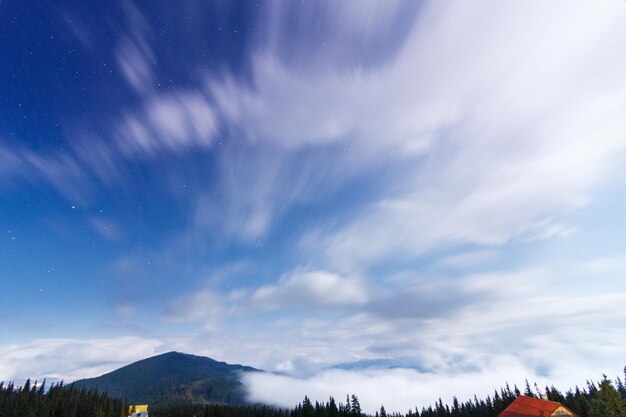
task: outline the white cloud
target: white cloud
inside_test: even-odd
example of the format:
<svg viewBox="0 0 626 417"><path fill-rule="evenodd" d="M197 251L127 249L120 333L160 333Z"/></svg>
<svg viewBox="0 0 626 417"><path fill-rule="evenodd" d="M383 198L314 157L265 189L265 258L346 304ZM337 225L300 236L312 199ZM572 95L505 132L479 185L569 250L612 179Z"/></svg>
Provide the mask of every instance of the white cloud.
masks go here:
<svg viewBox="0 0 626 417"><path fill-rule="evenodd" d="M228 311L227 304L228 297L215 291L207 290L197 291L191 294L178 298L171 303L165 315L166 320L182 322L200 322L205 330L213 331L217 329L220 322Z"/></svg>
<svg viewBox="0 0 626 417"><path fill-rule="evenodd" d="M334 370L322 372L308 378L298 378L273 374L251 374L244 377L251 390L251 400L277 405L283 407L292 407L303 400L305 395L314 401L326 401L332 396L336 401L345 403L345 394L354 394L358 396L362 409L368 413L375 413L383 404L388 412L394 411L405 412L410 409L431 405L445 392L455 392L459 398L468 399L475 393L485 395L492 393L495 384L500 383L504 384L505 378L523 374L522 368L515 369L515 373L510 372L514 366L509 365L506 369L502 369L498 372L491 370L473 374L457 375L447 375L425 374L412 370L404 369L351 371Z"/></svg>
<svg viewBox="0 0 626 417"><path fill-rule="evenodd" d="M498 258L498 252L494 250L479 250L473 251L462 252L441 258L436 263L436 265L451 268L462 269L486 264Z"/></svg>
<svg viewBox="0 0 626 417"><path fill-rule="evenodd" d="M0 381L23 381L27 378L41 381L45 378L70 382L78 379L97 376L133 362L162 352L163 342L157 340L138 337L130 336L111 339L37 339L25 344L16 344L0 346Z"/></svg>
<svg viewBox="0 0 626 417"><path fill-rule="evenodd" d="M553 385L564 391L576 385L583 386L588 379L600 379L603 370L590 367L580 369L561 363L559 369L549 377L539 374L525 365L514 355L496 354L480 369L456 371L452 369L444 373L435 373L421 372L410 369L383 369L347 371L339 370L324 371L307 378L299 378L274 374L245 374L245 380L251 391L251 400L287 407L292 407L303 399L306 394L312 401L327 401L331 395L337 401L345 403L346 393L357 395L363 410L373 414L384 404L387 412L396 411L404 413L410 409L432 406L441 398L444 403L452 404L453 396L464 402L472 399L475 394L480 398L493 395L494 390L503 387L508 382L512 389L516 384L522 391L526 380L537 382L540 387ZM619 372L619 368L605 370L610 375ZM558 350L552 352L557 354Z"/></svg>
<svg viewBox="0 0 626 417"><path fill-rule="evenodd" d="M311 272L297 272L292 275L282 279L276 284L264 286L255 291L250 298L250 302L262 309L272 309L284 307L309 308L335 306L352 306L364 304L369 298L368 292L363 283L356 279L343 277L335 274L323 271L313 271Z"/></svg>

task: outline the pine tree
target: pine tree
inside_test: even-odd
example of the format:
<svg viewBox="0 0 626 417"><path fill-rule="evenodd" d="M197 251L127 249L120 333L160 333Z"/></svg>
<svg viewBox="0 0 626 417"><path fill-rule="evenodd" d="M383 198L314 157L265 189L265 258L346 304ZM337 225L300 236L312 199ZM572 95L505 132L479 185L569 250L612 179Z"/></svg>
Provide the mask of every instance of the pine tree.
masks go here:
<svg viewBox="0 0 626 417"><path fill-rule="evenodd" d="M624 405L623 400L620 394L613 385L611 381L604 374L603 379L599 384L599 387L597 395L591 402L591 417L626 417L626 409Z"/></svg>
<svg viewBox="0 0 626 417"><path fill-rule="evenodd" d="M346 394L346 404L342 406L340 403L340 414L345 417L350 416L351 416L352 412L349 394Z"/></svg>
<svg viewBox="0 0 626 417"><path fill-rule="evenodd" d="M528 379L526 379L525 382L525 386L524 395L530 397L535 397L535 395L532 390L529 383Z"/></svg>
<svg viewBox="0 0 626 417"><path fill-rule="evenodd" d="M328 409L328 416L331 417L338 417L339 413L339 411L335 401L333 397L330 397L329 402L327 407Z"/></svg>
<svg viewBox="0 0 626 417"><path fill-rule="evenodd" d="M351 397L351 416L356 417L360 417L362 416L362 412L360 404L358 399L356 395L353 394Z"/></svg>

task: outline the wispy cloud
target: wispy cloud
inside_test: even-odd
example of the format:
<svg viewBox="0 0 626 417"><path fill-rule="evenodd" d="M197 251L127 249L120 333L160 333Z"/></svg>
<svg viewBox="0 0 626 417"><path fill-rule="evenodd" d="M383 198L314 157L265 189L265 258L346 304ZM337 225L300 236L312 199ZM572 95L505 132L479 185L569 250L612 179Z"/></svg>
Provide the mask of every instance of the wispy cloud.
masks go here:
<svg viewBox="0 0 626 417"><path fill-rule="evenodd" d="M119 44L115 53L118 65L126 80L137 92L142 93L151 89L154 87L154 72L153 67L156 65L155 58L149 39L151 34L151 30L149 25L140 12L132 3L125 3L124 8L126 15L126 26L127 30L121 33Z"/></svg>
<svg viewBox="0 0 626 417"><path fill-rule="evenodd" d="M297 272L280 280L277 284L264 286L256 290L250 298L250 302L262 309L270 309L290 307L300 308L315 307L342 306L359 305L365 303L370 297L364 284L357 279L341 277L335 274L323 271L314 271L310 272Z"/></svg>
<svg viewBox="0 0 626 417"><path fill-rule="evenodd" d="M56 153L48 156L21 146L11 146L0 141L0 172L2 176L0 184L6 187L10 187L19 182L24 182L36 185L43 184L48 185L70 201L80 201L91 189L85 167L70 154L63 152Z"/></svg>
<svg viewBox="0 0 626 417"><path fill-rule="evenodd" d="M202 290L193 293L173 301L170 305L164 316L165 320L169 321L186 322L197 322L202 324L204 330L212 331L216 330L226 314L228 309L228 305L227 296L216 291L206 290Z"/></svg>
<svg viewBox="0 0 626 417"><path fill-rule="evenodd" d="M213 143L217 128L215 115L206 95L200 92L186 91L178 91L170 94L150 94L144 98L140 111L128 111L117 125L117 145L128 157L136 153L151 155L162 153L179 153L193 149L201 149L210 147Z"/></svg>
<svg viewBox="0 0 626 417"><path fill-rule="evenodd" d="M618 163L624 156L626 127L620 116L624 110L626 95L613 68L602 65L591 68L585 64L581 50L586 50L600 61L611 60L611 49L619 24L611 7L601 10L565 10L559 5L512 14L507 7L487 3L471 6L431 4L396 59L380 72L367 73L371 78L345 97L367 96L356 103L371 103L375 115L354 120L370 134L375 133L375 146L393 147L394 129L401 127L400 144L414 150L410 138L423 138L424 146L418 148L429 157L415 159L414 168L394 177L392 191L363 211L362 215L338 230L328 230L326 240L313 240L306 250L324 247L329 260L339 267L347 268L395 257L413 257L434 249L462 244L501 246L511 241L566 236L576 229L559 222L559 217L589 203L597 186L620 179ZM536 30L524 30L526 22L539 14L547 26L547 15L554 14L569 25L581 27L580 33L549 31L543 26ZM487 16L492 24L477 30L474 24L478 15ZM395 94L387 99L368 97L378 87L385 94ZM361 84L358 75L340 85ZM367 136L356 132L353 146ZM340 103L341 99L332 99L324 108ZM588 13L594 13L592 21L581 18ZM375 103L391 103L380 110ZM518 28L500 32L499 27ZM606 74L599 78L589 76L598 73ZM390 121L385 118L385 111L390 111ZM468 47L462 50L457 47L462 43ZM395 81L403 88L392 88ZM369 123L380 123L378 129ZM361 144L356 152L363 153Z"/></svg>
<svg viewBox="0 0 626 417"><path fill-rule="evenodd" d="M88 220L91 226L96 233L102 237L108 240L113 241L118 241L122 239L124 235L123 231L118 224L114 221L110 219L103 217L93 216Z"/></svg>

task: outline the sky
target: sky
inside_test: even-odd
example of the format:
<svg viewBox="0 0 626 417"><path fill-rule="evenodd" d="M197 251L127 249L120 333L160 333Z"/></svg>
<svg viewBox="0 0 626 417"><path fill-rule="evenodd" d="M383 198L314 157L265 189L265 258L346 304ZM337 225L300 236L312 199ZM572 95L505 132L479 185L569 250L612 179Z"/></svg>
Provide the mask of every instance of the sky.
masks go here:
<svg viewBox="0 0 626 417"><path fill-rule="evenodd" d="M365 409L406 410L456 396L461 400L488 394L507 383L523 386L525 379L565 390L605 374L614 378L622 373L626 340L626 217L626 81L626 5L622 0L529 2L525 1L240 1L2 0L0 8L0 380L74 379L96 376L145 357L175 350L274 371L247 377L252 399L290 407L307 395L316 401L356 393Z"/></svg>

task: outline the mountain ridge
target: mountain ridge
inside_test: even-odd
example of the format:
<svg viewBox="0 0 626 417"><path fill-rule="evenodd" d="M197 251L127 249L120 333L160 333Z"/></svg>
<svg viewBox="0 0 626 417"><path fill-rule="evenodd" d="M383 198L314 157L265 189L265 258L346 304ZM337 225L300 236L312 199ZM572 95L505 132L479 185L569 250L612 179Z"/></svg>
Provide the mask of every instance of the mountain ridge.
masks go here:
<svg viewBox="0 0 626 417"><path fill-rule="evenodd" d="M239 364L230 364L207 357L172 351L134 362L97 377L78 380L72 383L74 386L106 392L112 397L132 403L147 403L154 406L176 403L204 403L247 404L247 390L241 379L242 374L249 372L264 372L255 368Z"/></svg>

